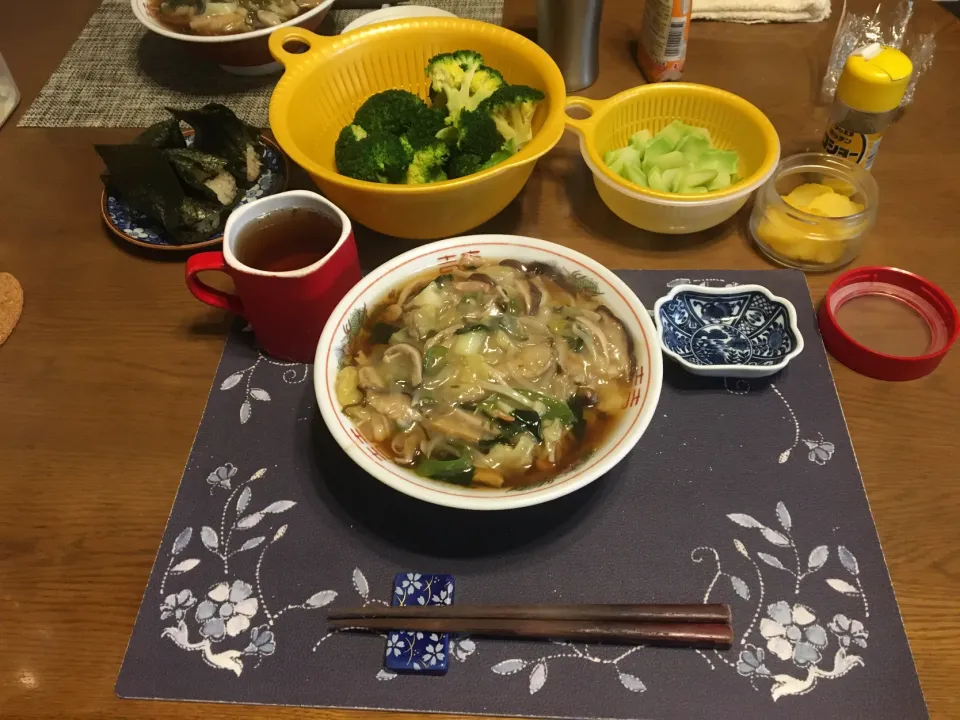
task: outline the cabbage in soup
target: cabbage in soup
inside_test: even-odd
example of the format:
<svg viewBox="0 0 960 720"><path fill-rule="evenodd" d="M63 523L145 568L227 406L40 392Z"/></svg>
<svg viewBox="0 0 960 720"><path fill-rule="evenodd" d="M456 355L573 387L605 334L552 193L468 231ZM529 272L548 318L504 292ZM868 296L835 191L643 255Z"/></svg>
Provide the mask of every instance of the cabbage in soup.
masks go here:
<svg viewBox="0 0 960 720"><path fill-rule="evenodd" d="M335 386L339 405L368 441L377 444L383 455L427 478L463 485L494 488L529 485L549 480L586 458L603 440L627 402L637 363L632 342L621 321L605 306L592 281L579 274L569 275L545 263L493 262L465 255L454 269L427 273L396 289L366 315L358 332L348 343Z"/></svg>

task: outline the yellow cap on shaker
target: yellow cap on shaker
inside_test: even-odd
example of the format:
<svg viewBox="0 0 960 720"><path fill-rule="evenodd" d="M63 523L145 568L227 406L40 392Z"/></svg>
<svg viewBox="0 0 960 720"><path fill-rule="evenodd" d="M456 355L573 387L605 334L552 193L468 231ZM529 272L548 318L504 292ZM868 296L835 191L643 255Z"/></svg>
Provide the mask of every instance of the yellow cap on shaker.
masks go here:
<svg viewBox="0 0 960 720"><path fill-rule="evenodd" d="M899 106L908 85L913 69L911 60L902 52L894 48L874 43L855 50L849 56L839 79L836 91L836 97L849 107L862 112L880 113L892 110Z"/></svg>

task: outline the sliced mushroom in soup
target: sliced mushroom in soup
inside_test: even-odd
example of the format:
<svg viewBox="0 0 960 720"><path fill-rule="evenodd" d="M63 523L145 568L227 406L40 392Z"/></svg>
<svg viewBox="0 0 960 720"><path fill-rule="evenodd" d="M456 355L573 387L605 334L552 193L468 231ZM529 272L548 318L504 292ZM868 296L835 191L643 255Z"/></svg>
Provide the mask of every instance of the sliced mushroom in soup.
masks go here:
<svg viewBox="0 0 960 720"><path fill-rule="evenodd" d="M335 384L340 405L368 440L377 444L385 456L433 480L481 488L515 487L548 481L579 463L601 444L626 405L637 366L634 343L625 325L604 303L593 287L551 265L510 260L485 261L473 256L451 270L433 272L410 279L383 297L349 345L346 360Z"/></svg>

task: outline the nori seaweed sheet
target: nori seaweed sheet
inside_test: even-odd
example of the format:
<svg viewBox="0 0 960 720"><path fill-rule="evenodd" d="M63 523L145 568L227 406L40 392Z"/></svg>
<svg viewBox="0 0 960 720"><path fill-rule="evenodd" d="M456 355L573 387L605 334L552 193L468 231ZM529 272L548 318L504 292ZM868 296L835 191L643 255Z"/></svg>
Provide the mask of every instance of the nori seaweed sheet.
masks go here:
<svg viewBox="0 0 960 720"><path fill-rule="evenodd" d="M195 131L194 148L198 150L224 158L228 169L234 176L241 187L247 187L251 184L247 179L246 171L247 165L246 154L247 146L252 144L258 153L262 157L260 136L259 132L239 119L230 109L213 102L197 110L183 110L167 108L174 117L190 126Z"/></svg>

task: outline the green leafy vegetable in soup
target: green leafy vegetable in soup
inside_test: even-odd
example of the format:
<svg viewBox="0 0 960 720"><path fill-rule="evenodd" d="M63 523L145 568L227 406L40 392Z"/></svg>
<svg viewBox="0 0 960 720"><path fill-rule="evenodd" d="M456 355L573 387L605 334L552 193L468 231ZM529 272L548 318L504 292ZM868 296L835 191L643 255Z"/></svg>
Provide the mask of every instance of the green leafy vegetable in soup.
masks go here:
<svg viewBox="0 0 960 720"><path fill-rule="evenodd" d="M549 480L576 464L595 449L615 423L628 398L637 365L632 342L622 322L605 305L595 288L548 265L507 260L496 262L466 256L452 272L422 275L393 290L375 307L347 349L348 360L336 379L338 404L368 440L378 445L384 454L420 475L438 481L478 487L520 486Z"/></svg>

